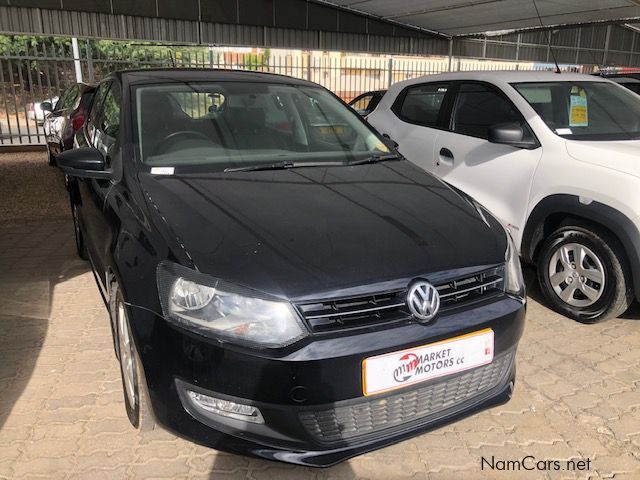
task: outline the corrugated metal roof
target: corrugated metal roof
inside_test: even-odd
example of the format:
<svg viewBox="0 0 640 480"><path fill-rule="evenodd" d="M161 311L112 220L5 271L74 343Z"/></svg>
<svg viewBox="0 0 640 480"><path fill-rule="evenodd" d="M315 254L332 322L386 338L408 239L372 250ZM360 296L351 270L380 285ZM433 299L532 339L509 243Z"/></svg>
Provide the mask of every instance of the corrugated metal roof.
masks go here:
<svg viewBox="0 0 640 480"><path fill-rule="evenodd" d="M156 42L351 51L392 54L448 55L450 47L454 55L461 56L527 61L552 62L554 54L558 61L573 64L639 65L640 61L640 28L600 23L549 29L541 29L496 33L490 36L457 36L452 40L370 17L361 17L360 27L365 27L364 33L342 19L351 18L343 11L318 4L328 16L324 25L314 18L314 28L301 28L311 18L306 10L302 10L300 18L286 27L277 26L287 20L283 14L273 16L271 26L184 19L189 15L179 10L174 18L162 18L160 11L151 17L135 16L114 12L110 13L10 6L0 6L0 31L6 34L56 35L150 41ZM449 25L468 26L473 21L486 27L488 18L499 19L513 27L523 24L518 22L532 13L524 6L533 6L533 0L419 0L335 0L350 8L380 7L380 12L400 18L403 12L422 8L422 12L414 17L446 20ZM572 14L573 21L582 21L590 17L605 20L622 11L640 13L640 0L537 0L544 22L584 6L579 13ZM284 0L264 0L277 7ZM431 13L424 13L424 8L429 8ZM406 22L413 17L403 16ZM197 0L203 6L206 0ZM297 0L303 5L307 0Z"/></svg>
<svg viewBox="0 0 640 480"><path fill-rule="evenodd" d="M489 31L512 30L540 27L533 0L431 0L427 2L422 0L332 0L325 2L376 16L380 18L451 35L461 35L483 33ZM640 2L636 0L536 0L543 24L547 26L566 25L640 18Z"/></svg>
<svg viewBox="0 0 640 480"><path fill-rule="evenodd" d="M0 32L7 34L63 35L92 38L139 40L160 42L286 48L357 51L377 53L420 54L446 54L448 50L448 39L413 31L392 30L391 35L380 35L373 33L351 33L347 31L325 31L236 24L230 24L157 17L145 17L94 12L0 6ZM410 33L415 36L403 35Z"/></svg>

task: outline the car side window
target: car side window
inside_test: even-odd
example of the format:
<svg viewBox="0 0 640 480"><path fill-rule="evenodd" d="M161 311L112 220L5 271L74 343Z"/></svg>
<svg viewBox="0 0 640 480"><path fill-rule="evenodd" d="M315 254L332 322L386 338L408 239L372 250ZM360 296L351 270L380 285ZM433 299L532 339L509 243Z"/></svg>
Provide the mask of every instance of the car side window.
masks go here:
<svg viewBox="0 0 640 480"><path fill-rule="evenodd" d="M119 86L114 81L111 85L102 102L101 113L96 121L95 128L95 135L93 141L94 147L100 151L104 156L108 166L117 139L120 123L121 98Z"/></svg>
<svg viewBox="0 0 640 480"><path fill-rule="evenodd" d="M487 139L490 127L501 124L516 123L528 129L521 114L516 108L511 101L499 92L486 85L471 83L461 85L456 98L452 119L452 130L457 133Z"/></svg>
<svg viewBox="0 0 640 480"><path fill-rule="evenodd" d="M79 90L79 86L75 85L66 91L65 96L61 99L62 105L57 108L66 109L72 108L78 96Z"/></svg>
<svg viewBox="0 0 640 480"><path fill-rule="evenodd" d="M362 111L366 111L373 97L373 95L369 94L371 95L366 95L361 97L355 102L351 105L353 109L360 112Z"/></svg>
<svg viewBox="0 0 640 480"><path fill-rule="evenodd" d="M377 106L383 98L383 94L378 93L373 95L371 100L367 108L372 112Z"/></svg>
<svg viewBox="0 0 640 480"><path fill-rule="evenodd" d="M437 127L440 114L449 86L445 83L429 83L408 87L398 98L392 109L400 119L416 124L429 127Z"/></svg>
<svg viewBox="0 0 640 480"><path fill-rule="evenodd" d="M96 128L96 124L102 107L102 104L112 82L104 82L98 86L92 103L90 112L86 122L86 127L87 139L91 145L95 146L94 144L94 140Z"/></svg>
<svg viewBox="0 0 640 480"><path fill-rule="evenodd" d="M68 91L64 93L53 106L52 110L54 111L58 111L62 109L63 109L64 100L66 95L68 92Z"/></svg>

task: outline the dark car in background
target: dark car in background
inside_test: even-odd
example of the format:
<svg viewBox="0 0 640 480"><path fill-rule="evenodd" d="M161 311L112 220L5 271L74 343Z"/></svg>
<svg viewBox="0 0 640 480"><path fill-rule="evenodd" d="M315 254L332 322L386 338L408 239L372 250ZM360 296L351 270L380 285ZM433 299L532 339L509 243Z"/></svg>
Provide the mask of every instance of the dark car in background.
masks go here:
<svg viewBox="0 0 640 480"><path fill-rule="evenodd" d="M640 94L640 72L634 71L630 72L614 73L603 71L591 75L600 76L621 85L637 94Z"/></svg>
<svg viewBox="0 0 640 480"><path fill-rule="evenodd" d="M288 77L252 72L178 69L116 72L99 85L88 119L80 132L85 146L58 155L58 166L78 180L71 192L79 251L88 254L100 291L110 312L115 349L120 364L127 415L134 427L147 428L155 423L212 448L298 464L326 466L410 437L508 400L514 385L516 348L524 327L525 293L517 252L505 228L477 202L403 159L380 135L329 91L312 83Z"/></svg>
<svg viewBox="0 0 640 480"><path fill-rule="evenodd" d="M49 156L49 165L55 165L55 155L73 147L75 134L83 125L95 91L95 85L79 83L71 86L63 93L54 105L50 102L42 102L39 107L45 112L49 112L44 119L44 130Z"/></svg>
<svg viewBox="0 0 640 480"><path fill-rule="evenodd" d="M361 116L365 117L374 111L375 109L386 92L386 90L378 90L364 93L356 97L349 102L349 106L350 106Z"/></svg>
<svg viewBox="0 0 640 480"><path fill-rule="evenodd" d="M617 77L619 76L606 76L606 78L621 85L635 93L640 95L640 79L631 77L623 76Z"/></svg>

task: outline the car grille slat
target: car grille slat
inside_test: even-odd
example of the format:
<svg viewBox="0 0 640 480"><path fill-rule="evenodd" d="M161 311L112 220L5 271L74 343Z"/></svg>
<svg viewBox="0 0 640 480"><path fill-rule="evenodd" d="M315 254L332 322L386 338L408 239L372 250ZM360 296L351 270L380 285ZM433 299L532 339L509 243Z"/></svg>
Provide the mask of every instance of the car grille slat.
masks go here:
<svg viewBox="0 0 640 480"><path fill-rule="evenodd" d="M396 303L389 305L373 307L362 309L345 311L337 313L333 313L317 315L308 315L306 318L310 320L314 319L323 318L327 318L338 317L346 315L356 315L371 312L379 312L377 311L393 308L398 308L404 306L404 302L400 303Z"/></svg>
<svg viewBox="0 0 640 480"><path fill-rule="evenodd" d="M471 304L477 301L484 300L504 293L504 267L501 266L484 271L472 276L454 280L443 284L436 285L441 301L441 311L446 311L450 309Z"/></svg>
<svg viewBox="0 0 640 480"><path fill-rule="evenodd" d="M306 321L313 333L327 333L346 329L368 327L379 325L389 325L399 322L408 321L412 318L406 303L407 290L404 289L364 296L296 304L297 309ZM440 314L461 307L502 294L504 290L504 266L481 271L476 274L456 278L435 285L439 292L441 301Z"/></svg>
<svg viewBox="0 0 640 480"><path fill-rule="evenodd" d="M459 375L407 391L380 398L367 399L359 403L318 410L307 410L299 412L299 419L306 430L320 443L336 443L361 439L398 428L404 428L408 423L426 421L432 416L481 396L503 383L511 368L514 358L514 351L495 358L491 364L475 368Z"/></svg>

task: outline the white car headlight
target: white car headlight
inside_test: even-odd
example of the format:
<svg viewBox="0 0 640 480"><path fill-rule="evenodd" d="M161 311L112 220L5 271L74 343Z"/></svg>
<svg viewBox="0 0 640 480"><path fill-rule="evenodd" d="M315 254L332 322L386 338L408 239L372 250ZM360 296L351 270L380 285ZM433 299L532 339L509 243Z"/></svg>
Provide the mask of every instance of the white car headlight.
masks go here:
<svg viewBox="0 0 640 480"><path fill-rule="evenodd" d="M505 256L505 291L512 294L523 297L525 296L525 285L524 281L519 257L515 243L510 233L505 229L508 241Z"/></svg>
<svg viewBox="0 0 640 480"><path fill-rule="evenodd" d="M273 348L286 346L304 337L308 333L296 311L290 303L258 292L210 277L181 266L164 261L158 268L158 288L165 318L184 327L206 336L260 347Z"/></svg>

